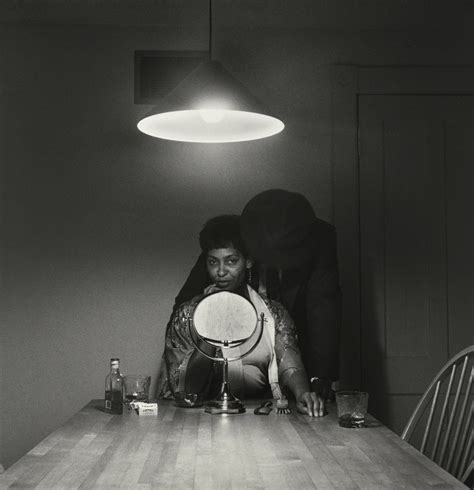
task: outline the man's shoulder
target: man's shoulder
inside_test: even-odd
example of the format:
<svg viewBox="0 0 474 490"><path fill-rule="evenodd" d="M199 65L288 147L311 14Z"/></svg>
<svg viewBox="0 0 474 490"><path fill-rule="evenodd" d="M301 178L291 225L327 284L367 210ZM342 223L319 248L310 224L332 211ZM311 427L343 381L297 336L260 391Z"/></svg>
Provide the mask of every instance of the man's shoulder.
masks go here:
<svg viewBox="0 0 474 490"><path fill-rule="evenodd" d="M328 222L318 218L317 217L314 223L314 229L316 233L322 236L326 235L327 236L332 236L336 234L336 229L334 225Z"/></svg>
<svg viewBox="0 0 474 490"><path fill-rule="evenodd" d="M318 219L315 223L313 231L313 237L315 245L315 252L313 265L317 269L321 267L333 266L337 265L337 241L336 228L331 224L325 221Z"/></svg>

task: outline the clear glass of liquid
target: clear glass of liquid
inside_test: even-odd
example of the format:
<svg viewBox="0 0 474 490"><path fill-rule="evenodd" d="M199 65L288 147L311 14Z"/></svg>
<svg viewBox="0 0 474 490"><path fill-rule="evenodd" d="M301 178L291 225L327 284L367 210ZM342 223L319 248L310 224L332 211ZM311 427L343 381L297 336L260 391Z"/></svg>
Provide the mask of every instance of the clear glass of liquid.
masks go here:
<svg viewBox="0 0 474 490"><path fill-rule="evenodd" d="M364 426L367 414L368 400L368 393L361 391L338 391L336 394L336 399L339 422L339 426L346 428L359 428Z"/></svg>
<svg viewBox="0 0 474 490"><path fill-rule="evenodd" d="M151 377L147 375L125 375L124 378L124 391L125 403L129 404L134 401L149 402L149 390L151 379Z"/></svg>

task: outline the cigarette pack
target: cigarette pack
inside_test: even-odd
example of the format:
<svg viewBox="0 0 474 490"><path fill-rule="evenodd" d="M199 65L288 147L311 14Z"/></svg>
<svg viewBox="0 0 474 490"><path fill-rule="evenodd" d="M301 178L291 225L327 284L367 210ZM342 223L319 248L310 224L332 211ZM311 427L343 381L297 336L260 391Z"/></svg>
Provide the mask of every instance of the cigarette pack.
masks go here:
<svg viewBox="0 0 474 490"><path fill-rule="evenodd" d="M139 402L137 403L138 407L138 415L143 416L156 416L158 413L158 407L157 403L151 403Z"/></svg>

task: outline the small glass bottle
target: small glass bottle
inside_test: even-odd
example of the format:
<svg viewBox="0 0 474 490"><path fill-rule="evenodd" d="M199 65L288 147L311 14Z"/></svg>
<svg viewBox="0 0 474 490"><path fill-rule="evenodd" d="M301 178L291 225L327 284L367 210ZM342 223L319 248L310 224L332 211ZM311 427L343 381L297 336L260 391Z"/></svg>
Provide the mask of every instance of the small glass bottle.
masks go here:
<svg viewBox="0 0 474 490"><path fill-rule="evenodd" d="M120 372L119 365L119 358L112 358L110 361L110 371L105 380L105 403L104 408L105 412L112 414L123 414L123 386L124 384L123 377Z"/></svg>

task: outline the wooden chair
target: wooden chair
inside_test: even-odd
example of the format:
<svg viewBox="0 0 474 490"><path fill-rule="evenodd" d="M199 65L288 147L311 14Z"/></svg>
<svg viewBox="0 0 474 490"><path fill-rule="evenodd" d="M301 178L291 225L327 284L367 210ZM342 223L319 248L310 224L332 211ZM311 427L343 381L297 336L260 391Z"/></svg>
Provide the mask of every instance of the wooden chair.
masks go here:
<svg viewBox="0 0 474 490"><path fill-rule="evenodd" d="M419 449L423 453L462 482L468 484L472 478L473 464L473 394L472 389L474 373L473 361L474 357L474 344L457 354L445 364L430 384L417 405L402 434L402 438Z"/></svg>

